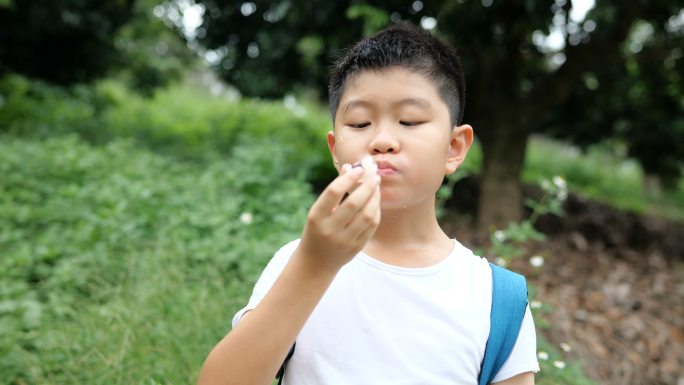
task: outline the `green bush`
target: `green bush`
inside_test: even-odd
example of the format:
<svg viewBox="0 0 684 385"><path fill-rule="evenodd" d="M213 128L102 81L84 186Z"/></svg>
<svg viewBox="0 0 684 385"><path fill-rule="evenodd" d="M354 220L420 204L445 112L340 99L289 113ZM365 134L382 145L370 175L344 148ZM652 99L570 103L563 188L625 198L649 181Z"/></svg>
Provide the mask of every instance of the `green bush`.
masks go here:
<svg viewBox="0 0 684 385"><path fill-rule="evenodd" d="M657 215L677 220L684 220L684 178L680 179L679 187L674 191L666 192L662 198L648 197L643 187L643 171L639 164L635 161L613 153L608 146L593 146L583 153L576 147L540 137L533 137L526 153L526 162L523 172L523 181L536 184L540 179L548 179L555 175L561 175L567 180L570 190L624 210Z"/></svg>
<svg viewBox="0 0 684 385"><path fill-rule="evenodd" d="M287 151L269 145L247 144L226 157L206 153L204 162L183 162L151 152L129 140L113 140L103 146L93 146L74 136L37 140L0 135L0 236L0 372L1 383L53 384L58 383L112 384L193 383L202 360L217 340L229 330L231 315L243 304L259 272L277 247L298 235L313 197L302 178L291 178L286 163Z"/></svg>
<svg viewBox="0 0 684 385"><path fill-rule="evenodd" d="M96 96L91 87L83 86L76 86L69 90L49 85L39 81L27 79L17 75L8 75L0 79L0 133L10 133L18 135L30 135L36 137L44 137L65 132L85 130L84 126L94 124L98 110L106 105L106 100L95 100Z"/></svg>
<svg viewBox="0 0 684 385"><path fill-rule="evenodd" d="M321 182L330 180L335 174L326 146L325 133L332 127L329 116L317 108L296 103L270 102L249 99L235 100L213 96L207 91L187 83L161 90L148 99L131 92L120 83L112 81L103 81L92 86L80 86L64 89L16 76L8 76L0 80L0 132L26 137L41 138L74 133L91 143L102 144L118 138L131 138L138 144L163 154L184 159L201 159L207 153L219 152L227 156L236 148L254 140L272 146L278 153L284 153L287 163L299 165L291 170L291 174L303 174L311 181Z"/></svg>

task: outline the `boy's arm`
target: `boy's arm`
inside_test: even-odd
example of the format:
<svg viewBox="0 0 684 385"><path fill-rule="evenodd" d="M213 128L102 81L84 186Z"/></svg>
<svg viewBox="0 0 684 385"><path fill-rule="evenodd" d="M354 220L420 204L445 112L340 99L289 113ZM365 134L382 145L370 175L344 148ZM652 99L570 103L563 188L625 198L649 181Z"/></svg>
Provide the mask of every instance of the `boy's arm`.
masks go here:
<svg viewBox="0 0 684 385"><path fill-rule="evenodd" d="M255 309L249 312L228 335L221 340L208 356L201 370L198 385L218 384L270 384L301 329L334 278L338 270L358 253L372 235L380 220L380 208L379 177L369 178L354 190L362 173L360 168L349 169L346 165L341 176L335 179L321 195L311 209L299 246L269 292ZM341 205L343 194L353 190Z"/></svg>
<svg viewBox="0 0 684 385"><path fill-rule="evenodd" d="M200 373L198 384L270 384L299 332L332 280L334 274L317 274L300 263L296 252L269 292L257 307L244 316L234 329L218 343L207 358Z"/></svg>
<svg viewBox="0 0 684 385"><path fill-rule="evenodd" d="M491 384L494 385L535 385L534 376L534 372L526 372L517 375L508 379L498 382Z"/></svg>

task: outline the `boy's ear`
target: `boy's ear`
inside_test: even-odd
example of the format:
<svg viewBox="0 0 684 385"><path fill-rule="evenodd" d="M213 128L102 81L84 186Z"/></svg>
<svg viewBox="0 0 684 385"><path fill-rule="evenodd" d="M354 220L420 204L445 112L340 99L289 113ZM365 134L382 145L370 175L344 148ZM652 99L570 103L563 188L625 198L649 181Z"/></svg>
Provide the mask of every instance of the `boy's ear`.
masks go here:
<svg viewBox="0 0 684 385"><path fill-rule="evenodd" d="M474 134L471 126L467 124L454 127L451 133L445 168L445 174L448 175L454 173L463 162L473 142L473 138Z"/></svg>
<svg viewBox="0 0 684 385"><path fill-rule="evenodd" d="M335 135L334 131L329 131L327 134L327 139L328 147L332 157L334 164L335 167L338 171L339 173L340 170L338 166L339 164L335 151L336 138Z"/></svg>

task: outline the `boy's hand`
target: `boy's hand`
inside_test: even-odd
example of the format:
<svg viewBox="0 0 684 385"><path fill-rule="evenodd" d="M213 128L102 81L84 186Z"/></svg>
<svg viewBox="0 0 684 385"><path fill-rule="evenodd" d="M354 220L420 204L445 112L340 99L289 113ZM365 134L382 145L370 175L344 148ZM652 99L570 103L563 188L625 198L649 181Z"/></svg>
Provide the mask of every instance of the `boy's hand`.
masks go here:
<svg viewBox="0 0 684 385"><path fill-rule="evenodd" d="M380 222L380 178L377 174L367 178L362 178L365 170L361 167L355 167L345 164L342 168L342 174L329 184L310 209L299 247L299 255L307 265L317 271L333 273L347 263L362 249L373 234ZM345 194L349 194L345 199Z"/></svg>

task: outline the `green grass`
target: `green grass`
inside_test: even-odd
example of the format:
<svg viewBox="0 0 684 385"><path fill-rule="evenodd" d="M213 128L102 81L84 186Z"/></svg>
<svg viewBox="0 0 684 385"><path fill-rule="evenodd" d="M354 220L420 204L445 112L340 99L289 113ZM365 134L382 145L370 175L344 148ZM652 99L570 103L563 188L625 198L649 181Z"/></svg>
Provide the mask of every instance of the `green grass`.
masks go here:
<svg viewBox="0 0 684 385"><path fill-rule="evenodd" d="M680 179L678 189L674 191L666 191L661 198L649 197L643 186L643 171L637 162L612 153L605 147L596 146L589 149L586 153L582 153L575 147L540 137L532 137L527 155L523 178L526 182L535 183L542 178L549 178L555 175L563 176L567 180L570 191L578 193L613 206L619 209L660 216L680 221L684 220L684 178Z"/></svg>
<svg viewBox="0 0 684 385"><path fill-rule="evenodd" d="M530 138L522 178L523 182L537 185L541 179L549 179L557 175L566 179L570 191L607 204L622 210L632 211L637 213L653 215L684 222L684 177L680 179L677 189L673 191L665 191L661 197L652 197L647 194L643 185L643 170L636 161L614 154L605 146L595 146L584 152L572 145L538 136ZM478 173L482 164L482 152L479 143L475 142L462 166L467 172Z"/></svg>
<svg viewBox="0 0 684 385"><path fill-rule="evenodd" d="M281 244L298 236L307 209L313 198L305 181L283 177L283 153L257 145L244 148L225 160L211 155L202 163L179 162L135 145L130 141L115 140L103 146L92 146L73 136L38 140L0 136L0 248L3 252L0 269L0 383L55 384L79 383L96 384L192 384L202 361L212 346L230 329L231 316L245 302L253 284L267 260ZM239 219L243 212L253 213L253 223L247 224ZM266 169L272 178L261 178Z"/></svg>

